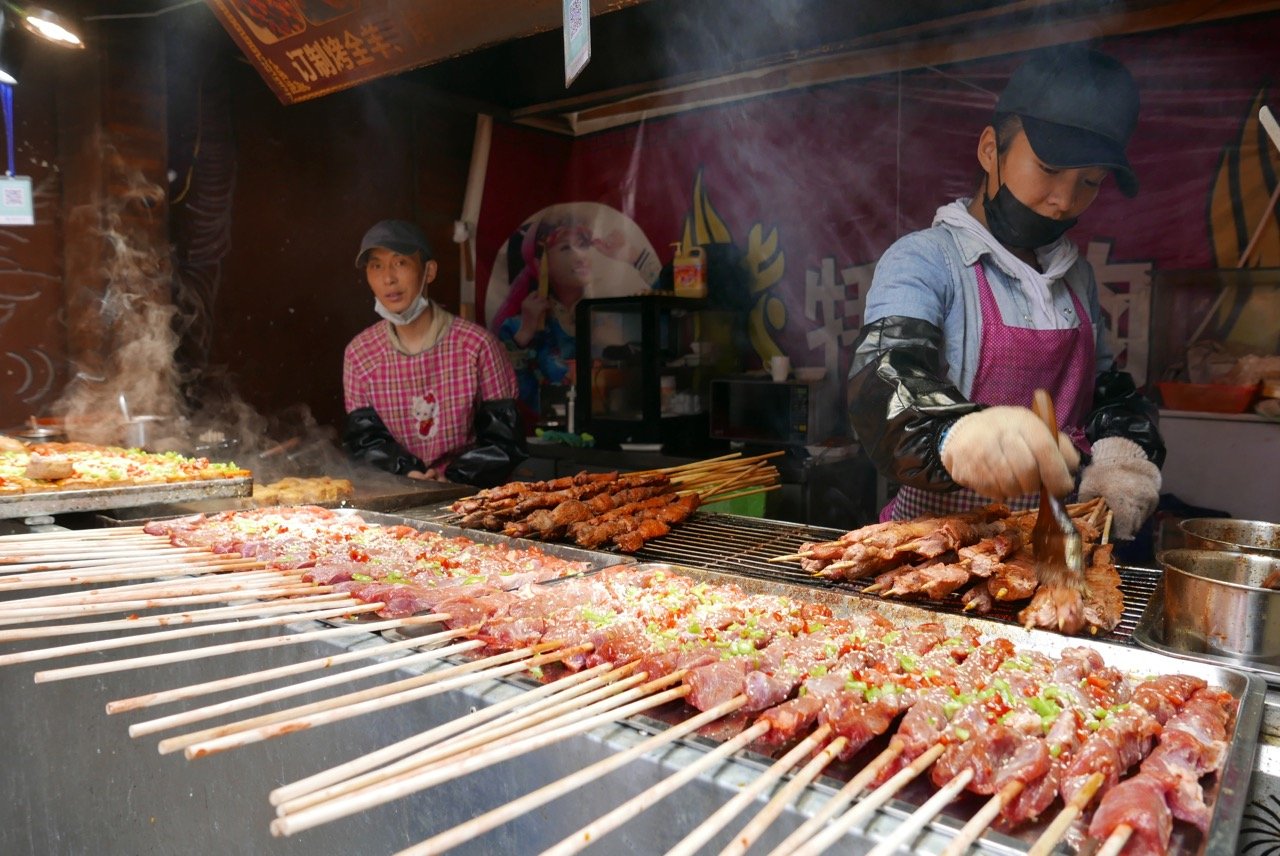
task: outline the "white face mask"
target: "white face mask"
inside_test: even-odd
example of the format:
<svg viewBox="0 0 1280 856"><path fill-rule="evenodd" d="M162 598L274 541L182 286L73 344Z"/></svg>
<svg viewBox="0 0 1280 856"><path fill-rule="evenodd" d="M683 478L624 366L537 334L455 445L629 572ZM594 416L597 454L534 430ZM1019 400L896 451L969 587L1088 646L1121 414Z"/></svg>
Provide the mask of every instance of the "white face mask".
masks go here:
<svg viewBox="0 0 1280 856"><path fill-rule="evenodd" d="M375 311L378 315L396 325L408 325L418 318L430 305L430 301L420 292L411 305L402 313L395 313L389 310L375 299Z"/></svg>
<svg viewBox="0 0 1280 856"><path fill-rule="evenodd" d="M382 303L375 298L375 311L378 315L396 325L408 325L418 318L430 305L430 301L425 297L426 271L424 271L419 293L409 307L402 313L395 313L386 308Z"/></svg>

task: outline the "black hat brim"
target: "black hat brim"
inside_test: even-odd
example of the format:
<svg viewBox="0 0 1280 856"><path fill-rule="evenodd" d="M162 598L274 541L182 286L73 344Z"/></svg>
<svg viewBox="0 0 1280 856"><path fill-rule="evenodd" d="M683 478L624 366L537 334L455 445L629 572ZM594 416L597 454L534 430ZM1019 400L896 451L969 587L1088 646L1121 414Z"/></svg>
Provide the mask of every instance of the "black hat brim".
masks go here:
<svg viewBox="0 0 1280 856"><path fill-rule="evenodd" d="M1138 181L1122 149L1113 141L1101 135L1079 128L1046 121L1024 115L1020 117L1029 143L1036 156L1047 165L1062 168L1103 167L1111 170L1122 193L1130 199L1137 195Z"/></svg>
<svg viewBox="0 0 1280 856"><path fill-rule="evenodd" d="M401 255L409 256L422 251L421 247L408 243L386 242L378 242L362 248L356 259L355 266L358 270L366 267L369 255L373 249L380 248L390 250Z"/></svg>

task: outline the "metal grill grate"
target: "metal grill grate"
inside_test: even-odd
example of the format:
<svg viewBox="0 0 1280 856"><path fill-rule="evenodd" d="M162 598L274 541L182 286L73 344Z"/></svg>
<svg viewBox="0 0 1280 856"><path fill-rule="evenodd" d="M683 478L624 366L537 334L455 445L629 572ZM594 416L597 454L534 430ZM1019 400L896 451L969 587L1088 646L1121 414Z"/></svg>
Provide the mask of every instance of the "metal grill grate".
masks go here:
<svg viewBox="0 0 1280 856"><path fill-rule="evenodd" d="M862 591L874 582L874 576L852 581L841 581L812 576L793 563L769 563L768 558L797 552L803 542L833 540L846 533L840 530L726 515L700 512L665 536L647 542L635 556L639 561L682 564L757 578L849 593L879 602L881 598ZM1125 606L1121 621L1111 633L1099 638L1109 641L1131 644L1133 631L1161 579L1160 571L1140 568L1119 567ZM1018 624L1016 614L1025 602L998 603L983 618ZM912 602L942 612L960 615L965 614L958 594L952 594L942 601L922 600Z"/></svg>

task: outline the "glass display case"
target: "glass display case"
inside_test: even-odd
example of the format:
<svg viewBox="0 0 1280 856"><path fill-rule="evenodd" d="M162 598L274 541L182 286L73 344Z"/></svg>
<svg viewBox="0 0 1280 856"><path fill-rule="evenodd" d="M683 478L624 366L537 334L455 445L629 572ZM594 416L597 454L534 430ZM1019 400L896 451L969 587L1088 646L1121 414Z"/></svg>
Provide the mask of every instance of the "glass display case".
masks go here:
<svg viewBox="0 0 1280 856"><path fill-rule="evenodd" d="M710 445L707 418L710 378L742 370L739 354L744 353L745 322L738 313L711 308L705 300L652 293L632 296L580 300L576 308L577 400L580 429L591 432L601 448L662 448L669 453L700 454Z"/></svg>

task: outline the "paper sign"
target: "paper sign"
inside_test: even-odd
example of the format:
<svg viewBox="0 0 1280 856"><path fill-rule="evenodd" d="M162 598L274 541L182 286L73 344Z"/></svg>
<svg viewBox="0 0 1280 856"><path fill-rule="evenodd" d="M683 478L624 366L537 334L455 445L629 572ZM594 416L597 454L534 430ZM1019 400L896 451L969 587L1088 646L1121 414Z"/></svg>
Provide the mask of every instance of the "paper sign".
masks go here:
<svg viewBox="0 0 1280 856"><path fill-rule="evenodd" d="M563 0L563 33L565 68L565 82L567 89L585 67L591 58L590 19L589 0Z"/></svg>
<svg viewBox="0 0 1280 856"><path fill-rule="evenodd" d="M9 225L34 225L32 178L23 176L0 176L0 224Z"/></svg>

